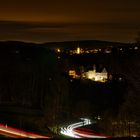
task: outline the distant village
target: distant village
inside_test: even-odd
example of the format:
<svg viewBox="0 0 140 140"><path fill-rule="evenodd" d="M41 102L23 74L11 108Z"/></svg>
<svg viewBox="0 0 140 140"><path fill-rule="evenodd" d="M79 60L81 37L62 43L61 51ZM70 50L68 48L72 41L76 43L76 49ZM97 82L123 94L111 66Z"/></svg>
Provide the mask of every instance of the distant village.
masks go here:
<svg viewBox="0 0 140 140"><path fill-rule="evenodd" d="M121 54L138 53L140 49L139 50L139 45L134 44L126 46L112 46L90 47L83 47L78 44L77 43L77 47L73 48L65 49L67 48L55 48L55 50L54 50L58 55L58 59L62 58L61 57L61 54L66 54L68 56L82 56L82 58L86 58L84 56L100 54L110 55L115 53L116 54ZM88 79L92 81L104 83L108 81L108 80L112 80L112 79L114 76L108 70L105 65L102 65L101 69L99 70L96 66L95 64L91 64L91 67L89 69L83 68L85 67L80 68L80 71L79 71L76 69L80 66L69 67L69 68L67 72L68 76L74 79L82 79L80 80ZM122 76L119 75L117 78L122 80Z"/></svg>

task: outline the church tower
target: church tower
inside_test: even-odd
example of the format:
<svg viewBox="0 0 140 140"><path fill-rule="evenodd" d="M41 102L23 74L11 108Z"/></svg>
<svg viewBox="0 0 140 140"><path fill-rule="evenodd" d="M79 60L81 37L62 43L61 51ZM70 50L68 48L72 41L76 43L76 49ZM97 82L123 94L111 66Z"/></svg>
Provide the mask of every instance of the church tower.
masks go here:
<svg viewBox="0 0 140 140"><path fill-rule="evenodd" d="M96 65L94 63L93 68L93 72L96 73Z"/></svg>

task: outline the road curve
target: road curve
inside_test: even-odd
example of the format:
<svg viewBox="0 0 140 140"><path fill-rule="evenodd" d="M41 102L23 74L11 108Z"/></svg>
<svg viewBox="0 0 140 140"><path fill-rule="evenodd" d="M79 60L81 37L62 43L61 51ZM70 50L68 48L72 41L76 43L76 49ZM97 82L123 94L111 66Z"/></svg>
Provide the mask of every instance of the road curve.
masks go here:
<svg viewBox="0 0 140 140"><path fill-rule="evenodd" d="M92 133L93 132L89 132L82 130L78 130L79 127L80 129L80 127L92 124L90 119L82 118L81 117L81 121L77 123L74 123L66 127L61 128L61 129L60 133L67 136L75 138L109 138L109 137L104 135Z"/></svg>

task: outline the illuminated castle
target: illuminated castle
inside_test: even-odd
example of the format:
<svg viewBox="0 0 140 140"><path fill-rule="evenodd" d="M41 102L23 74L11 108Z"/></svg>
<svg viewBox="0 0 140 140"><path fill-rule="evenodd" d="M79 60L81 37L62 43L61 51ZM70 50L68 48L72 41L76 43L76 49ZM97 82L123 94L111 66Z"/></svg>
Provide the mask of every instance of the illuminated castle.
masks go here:
<svg viewBox="0 0 140 140"><path fill-rule="evenodd" d="M93 69L94 70L89 70L88 72L84 72L84 71L80 74L82 75L77 75L76 71L74 70L70 70L69 72L69 76L70 76L77 79L81 78L84 79L89 79L93 81L104 82L106 82L108 78L108 74L105 68L101 71L103 72L96 72L96 67L94 64Z"/></svg>
<svg viewBox="0 0 140 140"><path fill-rule="evenodd" d="M107 80L108 76L108 74L105 68L103 69L101 73L97 72L96 71L96 67L94 64L93 68L94 69L84 73L83 76L84 77L91 80L96 81L105 82Z"/></svg>

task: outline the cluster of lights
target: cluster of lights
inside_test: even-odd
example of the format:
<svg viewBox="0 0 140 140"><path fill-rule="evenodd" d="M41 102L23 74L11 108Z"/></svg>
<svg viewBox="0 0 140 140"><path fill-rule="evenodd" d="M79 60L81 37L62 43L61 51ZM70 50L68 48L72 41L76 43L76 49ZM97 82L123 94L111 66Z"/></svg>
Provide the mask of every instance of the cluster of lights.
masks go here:
<svg viewBox="0 0 140 140"><path fill-rule="evenodd" d="M77 47L76 50L70 50L70 54L72 55L73 54L78 54L91 53L97 53L101 51L101 49L97 49L85 50L79 47Z"/></svg>
<svg viewBox="0 0 140 140"><path fill-rule="evenodd" d="M107 78L108 78L107 73L108 72L104 71L100 73L93 70L94 71L89 71L85 73L87 78L94 81L106 82Z"/></svg>
<svg viewBox="0 0 140 140"><path fill-rule="evenodd" d="M74 50L71 50L69 51L70 55L77 54L85 54L83 53L87 54L94 53L102 52L108 54L112 53L112 48L111 50L112 47L113 46L109 47L108 47L104 50L103 50L100 48L95 48L91 49L85 48L85 49L78 47ZM60 53L64 51L65 50L63 50L59 48L58 47L55 51L58 53ZM137 46L133 47L135 48L130 47L129 49L132 50L132 49L137 50L140 48ZM123 48L117 48L121 51L123 51Z"/></svg>
<svg viewBox="0 0 140 140"><path fill-rule="evenodd" d="M76 79L80 78L85 79L89 79L93 81L106 82L108 77L108 74L105 68L101 71L103 72L96 72L96 68L94 68L94 69L87 72L82 72L82 74L81 75L77 75L75 70L69 70L69 76L71 76L73 78L78 78Z"/></svg>
<svg viewBox="0 0 140 140"><path fill-rule="evenodd" d="M56 52L60 53L61 51L59 47L58 49L57 47Z"/></svg>
<svg viewBox="0 0 140 140"><path fill-rule="evenodd" d="M132 47L133 46L129 47L129 50L139 50L139 47L138 46ZM123 47L119 48L118 47L119 51L122 51L122 53L125 48L121 48Z"/></svg>

